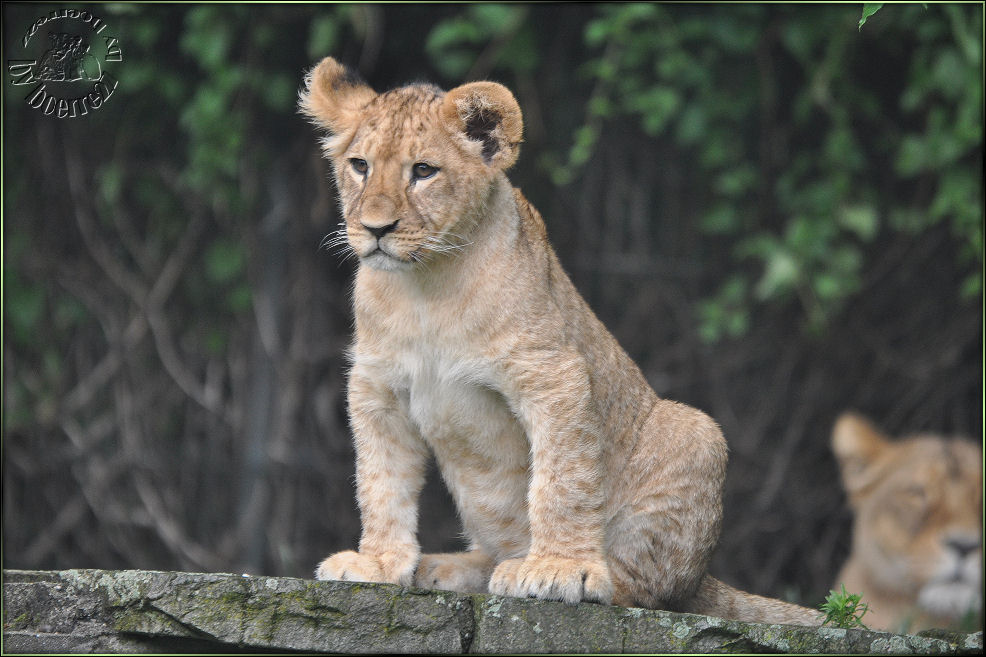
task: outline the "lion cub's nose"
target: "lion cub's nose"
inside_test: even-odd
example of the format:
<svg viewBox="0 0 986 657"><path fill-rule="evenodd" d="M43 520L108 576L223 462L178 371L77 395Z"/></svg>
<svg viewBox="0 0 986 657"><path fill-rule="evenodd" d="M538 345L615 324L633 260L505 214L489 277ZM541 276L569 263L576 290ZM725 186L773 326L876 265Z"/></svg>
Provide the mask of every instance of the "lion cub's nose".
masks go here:
<svg viewBox="0 0 986 657"><path fill-rule="evenodd" d="M385 236L387 233L391 232L396 228L398 221L396 220L391 223L380 226L372 226L360 223L364 228L374 236L378 240Z"/></svg>
<svg viewBox="0 0 986 657"><path fill-rule="evenodd" d="M972 535L955 535L947 537L946 541L948 547L955 551L960 558L972 553L980 548L980 540L978 536Z"/></svg>

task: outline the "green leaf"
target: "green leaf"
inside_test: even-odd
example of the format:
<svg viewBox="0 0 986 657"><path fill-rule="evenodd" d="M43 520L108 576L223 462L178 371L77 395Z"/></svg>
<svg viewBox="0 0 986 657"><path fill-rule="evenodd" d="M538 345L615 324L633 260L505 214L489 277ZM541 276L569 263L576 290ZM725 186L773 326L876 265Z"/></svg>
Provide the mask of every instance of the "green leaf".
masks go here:
<svg viewBox="0 0 986 657"><path fill-rule="evenodd" d="M716 192L725 196L740 196L752 190L756 184L758 179L758 170L749 164L741 164L737 166L726 170L716 178L714 186Z"/></svg>
<svg viewBox="0 0 986 657"><path fill-rule="evenodd" d="M953 35L968 63L974 67L978 67L982 54L982 45L977 37L976 25L982 21L968 21L963 12L964 6L949 4L943 4L942 9L949 17Z"/></svg>
<svg viewBox="0 0 986 657"><path fill-rule="evenodd" d="M258 91L265 104L271 109L277 111L288 111L294 106L296 90L296 83L286 75L278 73L259 77L257 86L261 87Z"/></svg>
<svg viewBox="0 0 986 657"><path fill-rule="evenodd" d="M861 19L858 24L859 31L869 18L882 8L884 3L864 3Z"/></svg>
<svg viewBox="0 0 986 657"><path fill-rule="evenodd" d="M219 7L208 6L199 6L189 12L186 19L187 28L180 42L181 50L191 56L204 69L210 71L220 70L228 66L228 55L233 39L233 27L223 16Z"/></svg>
<svg viewBox="0 0 986 657"><path fill-rule="evenodd" d="M911 207L899 207L893 209L889 214L889 224L894 230L913 235L918 233L937 222L930 218L927 212Z"/></svg>
<svg viewBox="0 0 986 657"><path fill-rule="evenodd" d="M615 110L613 102L609 98L602 96L597 96L590 99L587 108L589 116L604 118L611 116Z"/></svg>
<svg viewBox="0 0 986 657"><path fill-rule="evenodd" d="M315 60L334 52L337 42L339 28L337 18L333 15L329 15L319 17L313 21L310 30L307 48L308 54L310 59Z"/></svg>
<svg viewBox="0 0 986 657"><path fill-rule="evenodd" d="M911 134L903 137L900 141L900 147L895 162L896 173L904 177L910 177L925 169L930 158L926 140L920 135Z"/></svg>
<svg viewBox="0 0 986 657"><path fill-rule="evenodd" d="M540 61L539 48L539 36L534 30L529 23L525 23L509 41L497 59L497 63L514 71L529 74L537 69Z"/></svg>
<svg viewBox="0 0 986 657"><path fill-rule="evenodd" d="M812 285L816 295L823 300L833 300L845 296L845 289L842 278L826 273L822 273L813 278Z"/></svg>
<svg viewBox="0 0 986 657"><path fill-rule="evenodd" d="M733 203L720 203L704 214L700 225L705 233L713 235L730 235L736 233L741 227L740 216Z"/></svg>
<svg viewBox="0 0 986 657"><path fill-rule="evenodd" d="M975 273L967 276L962 284L960 292L960 298L965 301L975 300L979 298L982 292L982 279L979 273Z"/></svg>
<svg viewBox="0 0 986 657"><path fill-rule="evenodd" d="M676 137L679 142L684 145L692 145L700 143L707 131L708 119L708 113L705 107L697 103L689 103L680 114L676 127Z"/></svg>
<svg viewBox="0 0 986 657"><path fill-rule="evenodd" d="M937 55L931 70L935 85L945 97L953 100L959 98L970 82L974 83L966 73L971 68L964 59L956 48L944 47Z"/></svg>
<svg viewBox="0 0 986 657"><path fill-rule="evenodd" d="M724 337L738 338L745 334L749 329L750 317L747 300L747 280L737 274L728 278L719 290L715 297L700 302L698 306L699 322L698 332L703 341L714 344Z"/></svg>
<svg viewBox="0 0 986 657"><path fill-rule="evenodd" d="M572 147L569 156L569 161L571 166L579 166L585 163L591 156L594 151L599 135L599 130L597 126L591 125L585 125L576 130L575 137L575 143Z"/></svg>
<svg viewBox="0 0 986 657"><path fill-rule="evenodd" d="M73 297L61 297L56 303L54 311L55 324L61 329L72 329L89 317L88 311L84 305Z"/></svg>
<svg viewBox="0 0 986 657"><path fill-rule="evenodd" d="M795 288L801 276L801 268L797 259L787 250L779 249L768 255L764 272L755 289L756 296L762 300L768 300L784 294Z"/></svg>
<svg viewBox="0 0 986 657"><path fill-rule="evenodd" d="M475 24L482 26L493 35L505 35L516 31L525 18L527 11L523 6L508 5L489 3L477 3L469 6L469 14Z"/></svg>
<svg viewBox="0 0 986 657"><path fill-rule="evenodd" d="M239 313L247 310L251 307L252 301L252 293L250 287L245 283L235 287L226 298L226 302L229 309L235 313Z"/></svg>
<svg viewBox="0 0 986 657"><path fill-rule="evenodd" d="M98 179L98 185L103 199L111 206L115 204L119 199L123 184L123 172L118 164L111 162L104 166Z"/></svg>
<svg viewBox="0 0 986 657"><path fill-rule="evenodd" d="M594 48L602 45L610 35L612 30L610 21L603 19L596 19L588 23L584 29L583 39L586 45Z"/></svg>
<svg viewBox="0 0 986 657"><path fill-rule="evenodd" d="M214 283L228 283L239 277L245 268L246 256L244 248L238 243L224 240L220 240L213 244L206 253L206 273Z"/></svg>
<svg viewBox="0 0 986 657"><path fill-rule="evenodd" d="M826 274L835 277L839 282L840 286L850 290L855 287L858 274L862 267L863 258L859 249L851 245L845 244L836 248L831 252Z"/></svg>
<svg viewBox="0 0 986 657"><path fill-rule="evenodd" d="M827 158L836 166L851 171L858 171L863 167L864 161L862 154L851 129L847 126L832 127L827 136L824 145L824 152Z"/></svg>
<svg viewBox="0 0 986 657"><path fill-rule="evenodd" d="M879 226L879 222L877 214L873 207L866 205L856 205L844 208L838 217L839 223L842 227L849 230L854 233L863 241L868 242L872 240L875 236Z"/></svg>
<svg viewBox="0 0 986 657"><path fill-rule="evenodd" d="M4 308L5 314L10 321L16 338L23 343L28 343L40 335L38 331L41 318L44 312L46 296L42 287L21 281L13 272L5 274Z"/></svg>
<svg viewBox="0 0 986 657"><path fill-rule="evenodd" d="M439 22L428 35L425 46L427 52L434 57L438 57L449 48L463 44L473 44L479 42L482 38L482 34L479 28L473 23L463 18L458 18Z"/></svg>
<svg viewBox="0 0 986 657"><path fill-rule="evenodd" d="M135 45L142 49L149 49L154 45L161 31L162 25L151 21L138 21L130 24L127 32L128 40L132 39Z"/></svg>
<svg viewBox="0 0 986 657"><path fill-rule="evenodd" d="M206 350L211 354L215 356L221 355L225 352L228 342L227 332L214 328L210 328L206 334L204 342Z"/></svg>

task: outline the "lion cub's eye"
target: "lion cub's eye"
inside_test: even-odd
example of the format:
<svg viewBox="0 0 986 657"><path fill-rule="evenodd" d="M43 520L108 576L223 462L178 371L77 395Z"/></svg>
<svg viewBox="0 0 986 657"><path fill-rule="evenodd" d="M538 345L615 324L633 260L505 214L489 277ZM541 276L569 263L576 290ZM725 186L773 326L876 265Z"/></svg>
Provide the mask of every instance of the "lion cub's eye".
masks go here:
<svg viewBox="0 0 986 657"><path fill-rule="evenodd" d="M365 160L358 158L352 158L348 161L350 161L352 167L358 174L362 175L366 175L369 167L367 162Z"/></svg>
<svg viewBox="0 0 986 657"><path fill-rule="evenodd" d="M415 180L420 180L429 178L435 175L439 170L439 168L420 162L414 164L412 168L412 175Z"/></svg>

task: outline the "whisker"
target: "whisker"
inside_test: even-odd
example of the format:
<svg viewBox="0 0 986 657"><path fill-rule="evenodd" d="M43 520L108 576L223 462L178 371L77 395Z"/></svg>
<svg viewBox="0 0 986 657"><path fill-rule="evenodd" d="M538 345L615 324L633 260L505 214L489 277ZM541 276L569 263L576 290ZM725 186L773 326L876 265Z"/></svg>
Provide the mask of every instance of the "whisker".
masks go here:
<svg viewBox="0 0 986 657"><path fill-rule="evenodd" d="M334 257L339 258L338 265L340 266L351 258L357 257L355 252L349 243L345 220L338 224L339 227L325 236L319 244L318 249L327 251Z"/></svg>
<svg viewBox="0 0 986 657"><path fill-rule="evenodd" d="M431 236L424 241L428 248L436 253L447 253L461 250L473 243L464 241L457 243L452 242L444 237Z"/></svg>
<svg viewBox="0 0 986 657"><path fill-rule="evenodd" d="M347 235L345 223L341 222L338 229L331 232L323 238L319 246L319 250L325 249L328 250L344 244L348 244L348 235Z"/></svg>

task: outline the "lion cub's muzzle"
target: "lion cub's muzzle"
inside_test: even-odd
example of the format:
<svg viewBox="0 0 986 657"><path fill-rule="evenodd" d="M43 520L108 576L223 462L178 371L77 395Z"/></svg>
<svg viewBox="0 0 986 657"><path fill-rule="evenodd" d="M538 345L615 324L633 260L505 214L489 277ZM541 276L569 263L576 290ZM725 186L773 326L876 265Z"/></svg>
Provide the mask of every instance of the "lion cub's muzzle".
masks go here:
<svg viewBox="0 0 986 657"><path fill-rule="evenodd" d="M350 243L353 249L363 263L375 269L392 270L406 269L412 262L402 253L398 242L393 241L397 238L384 239L389 235L397 230L400 220L386 221L374 223L360 221L358 225L359 229L350 231Z"/></svg>
<svg viewBox="0 0 986 657"><path fill-rule="evenodd" d="M358 244L354 243L353 245L359 255L364 258L373 254L383 254L393 257L397 257L392 244L384 244L384 237L396 230L399 220L387 220L380 222L368 222L360 221L359 225L362 230L357 237Z"/></svg>
<svg viewBox="0 0 986 657"><path fill-rule="evenodd" d="M375 237L378 243L387 234L396 229L398 223L398 219L393 222L381 225L368 225L365 223L361 222L360 225L373 236Z"/></svg>

